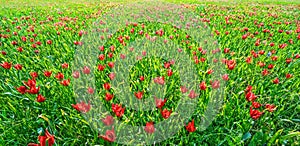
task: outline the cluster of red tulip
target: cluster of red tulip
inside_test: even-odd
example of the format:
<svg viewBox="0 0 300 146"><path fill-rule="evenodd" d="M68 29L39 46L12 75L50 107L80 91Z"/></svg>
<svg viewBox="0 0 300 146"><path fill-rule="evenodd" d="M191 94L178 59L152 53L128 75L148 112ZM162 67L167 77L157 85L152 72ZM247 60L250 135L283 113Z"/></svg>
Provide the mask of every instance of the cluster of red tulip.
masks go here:
<svg viewBox="0 0 300 146"><path fill-rule="evenodd" d="M33 143L29 143L28 146L53 146L55 142L55 140L54 136L49 133L47 128L45 131L45 135L43 136L38 136L38 139L40 143L38 144Z"/></svg>
<svg viewBox="0 0 300 146"><path fill-rule="evenodd" d="M253 88L253 87L249 85L246 89L245 92L245 97L248 102L252 102L252 105L250 106L250 110L249 112L252 119L256 120L261 117L261 115L265 112L262 112L258 110L255 110L261 107L263 105L261 104L260 103L255 101L257 98L257 96L252 92ZM265 104L264 106L269 112L273 112L276 108L276 106L272 104ZM254 108L256 109L253 109Z"/></svg>

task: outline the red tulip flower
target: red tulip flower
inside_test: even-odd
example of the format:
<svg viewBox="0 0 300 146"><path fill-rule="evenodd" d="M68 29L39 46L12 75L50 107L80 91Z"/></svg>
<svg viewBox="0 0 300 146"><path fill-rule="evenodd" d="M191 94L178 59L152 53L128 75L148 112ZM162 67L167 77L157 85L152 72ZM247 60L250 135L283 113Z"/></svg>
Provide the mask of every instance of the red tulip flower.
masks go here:
<svg viewBox="0 0 300 146"><path fill-rule="evenodd" d="M100 46L99 49L100 51L104 51L104 46Z"/></svg>
<svg viewBox="0 0 300 146"><path fill-rule="evenodd" d="M86 66L84 66L83 71L84 74L90 74L90 68Z"/></svg>
<svg viewBox="0 0 300 146"><path fill-rule="evenodd" d="M144 76L140 76L140 81L144 81L145 77L144 79Z"/></svg>
<svg viewBox="0 0 300 146"><path fill-rule="evenodd" d="M188 132L192 132L196 131L196 129L194 123L194 118L192 121L188 123L185 127Z"/></svg>
<svg viewBox="0 0 300 146"><path fill-rule="evenodd" d="M256 57L257 59L258 55L257 53L253 53L252 55L255 59Z"/></svg>
<svg viewBox="0 0 300 146"><path fill-rule="evenodd" d="M145 56L147 55L147 52L146 51L142 51L142 55Z"/></svg>
<svg viewBox="0 0 300 146"><path fill-rule="evenodd" d="M274 84L278 84L279 82L279 78L275 78L273 81Z"/></svg>
<svg viewBox="0 0 300 146"><path fill-rule="evenodd" d="M67 69L69 67L68 63L63 63L62 66L63 69Z"/></svg>
<svg viewBox="0 0 300 146"><path fill-rule="evenodd" d="M276 108L276 106L272 104L266 104L265 107L269 112L273 112Z"/></svg>
<svg viewBox="0 0 300 146"><path fill-rule="evenodd" d="M5 62L1 64L0 64L2 68L6 69L10 69L12 65L11 63Z"/></svg>
<svg viewBox="0 0 300 146"><path fill-rule="evenodd" d="M130 33L134 33L134 29L133 27L130 31Z"/></svg>
<svg viewBox="0 0 300 146"><path fill-rule="evenodd" d="M23 48L22 47L18 47L17 50L18 52L22 52L23 50Z"/></svg>
<svg viewBox="0 0 300 146"><path fill-rule="evenodd" d="M49 133L47 129L45 131L45 135L43 136L38 136L38 139L40 143L39 144L29 143L28 146L47 146L45 145L49 146L53 146L55 142L55 140L54 136Z"/></svg>
<svg viewBox="0 0 300 146"><path fill-rule="evenodd" d="M17 91L21 93L21 94L25 94L27 89L25 86L21 86L17 88Z"/></svg>
<svg viewBox="0 0 300 146"><path fill-rule="evenodd" d="M46 42L49 46L50 44L51 46L52 42L51 40L47 40Z"/></svg>
<svg viewBox="0 0 300 146"><path fill-rule="evenodd" d="M206 90L206 82L204 81L202 81L199 86L201 90Z"/></svg>
<svg viewBox="0 0 300 146"><path fill-rule="evenodd" d="M164 119L168 119L170 116L172 112L172 110L169 110L165 109L161 111L161 115L162 115Z"/></svg>
<svg viewBox="0 0 300 146"><path fill-rule="evenodd" d="M273 64L269 64L268 67L268 69L273 69L274 67L274 65Z"/></svg>
<svg viewBox="0 0 300 146"><path fill-rule="evenodd" d="M14 68L17 70L22 70L22 65L18 64L17 64L13 66L15 67Z"/></svg>
<svg viewBox="0 0 300 146"><path fill-rule="evenodd" d="M36 100L38 101L36 102L43 102L47 99L45 97L39 94L40 95L38 95Z"/></svg>
<svg viewBox="0 0 300 146"><path fill-rule="evenodd" d="M30 74L32 78L37 78L38 77L38 73L36 72L31 72Z"/></svg>
<svg viewBox="0 0 300 146"><path fill-rule="evenodd" d="M29 90L26 90L27 93L32 94L38 94L40 89L40 87L31 86Z"/></svg>
<svg viewBox="0 0 300 146"><path fill-rule="evenodd" d="M44 76L49 77L53 74L52 73L51 71L44 71Z"/></svg>
<svg viewBox="0 0 300 146"><path fill-rule="evenodd" d="M212 88L215 89L219 88L220 86L220 81L216 80L212 82L211 81Z"/></svg>
<svg viewBox="0 0 300 146"><path fill-rule="evenodd" d="M42 43L39 41L37 41L36 44L40 46Z"/></svg>
<svg viewBox="0 0 300 146"><path fill-rule="evenodd" d="M242 36L243 41L244 40L249 36L246 34Z"/></svg>
<svg viewBox="0 0 300 146"><path fill-rule="evenodd" d="M5 56L6 55L8 54L4 51L1 51L1 54Z"/></svg>
<svg viewBox="0 0 300 146"><path fill-rule="evenodd" d="M184 86L181 86L180 89L182 93L186 93L188 89Z"/></svg>
<svg viewBox="0 0 300 146"><path fill-rule="evenodd" d="M254 101L257 97L254 93L250 91L251 92L249 92L245 94L246 100L250 102Z"/></svg>
<svg viewBox="0 0 300 146"><path fill-rule="evenodd" d="M154 123L152 122L147 122L145 127L144 128L145 131L149 134L151 134L155 132L155 130Z"/></svg>
<svg viewBox="0 0 300 146"><path fill-rule="evenodd" d="M199 59L197 58L194 59L195 64L198 64L199 63Z"/></svg>
<svg viewBox="0 0 300 146"><path fill-rule="evenodd" d="M142 91L137 91L139 92L135 92L134 94L137 99L141 99L143 96L144 92Z"/></svg>
<svg viewBox="0 0 300 146"><path fill-rule="evenodd" d="M193 99L199 95L197 94L196 94L194 90L191 90L188 96L189 96L189 98Z"/></svg>
<svg viewBox="0 0 300 146"><path fill-rule="evenodd" d="M224 74L222 77L224 81L228 81L229 79L229 75L228 74Z"/></svg>
<svg viewBox="0 0 300 146"><path fill-rule="evenodd" d="M258 108L261 107L261 104L257 102L253 101L252 104L252 105L254 108Z"/></svg>
<svg viewBox="0 0 300 146"><path fill-rule="evenodd" d="M265 76L269 74L269 71L265 69L262 71L262 75Z"/></svg>
<svg viewBox="0 0 300 146"><path fill-rule="evenodd" d="M258 52L259 55L264 55L265 53L265 51L263 50L261 50L259 51Z"/></svg>
<svg viewBox="0 0 300 146"><path fill-rule="evenodd" d="M66 79L68 80L64 80L60 82L63 86L69 86L70 82L70 79Z"/></svg>
<svg viewBox="0 0 300 146"><path fill-rule="evenodd" d="M122 54L120 54L120 58L123 59L127 58L126 57L126 55Z"/></svg>
<svg viewBox="0 0 300 146"><path fill-rule="evenodd" d="M114 133L114 128L113 126L111 130L107 130L105 135L103 136L98 136L100 137L106 141L110 142L114 142L116 138L115 131Z"/></svg>
<svg viewBox="0 0 300 146"><path fill-rule="evenodd" d="M59 73L54 77L57 78L58 80L62 80L64 77L63 73Z"/></svg>
<svg viewBox="0 0 300 146"><path fill-rule="evenodd" d="M229 48L225 48L224 51L224 53L229 53L230 51L230 49Z"/></svg>
<svg viewBox="0 0 300 146"><path fill-rule="evenodd" d="M113 124L114 123L114 119L113 116L109 115L107 115L103 120L102 118L102 123L103 121L104 125L109 126Z"/></svg>
<svg viewBox="0 0 300 146"><path fill-rule="evenodd" d="M87 90L88 95L89 94L93 94L94 93L94 89L91 87L90 86Z"/></svg>
<svg viewBox="0 0 300 146"><path fill-rule="evenodd" d="M24 36L22 36L21 39L23 42L26 42L27 38Z"/></svg>
<svg viewBox="0 0 300 146"><path fill-rule="evenodd" d="M288 73L287 75L286 73L286 78L288 79L292 77L292 75Z"/></svg>
<svg viewBox="0 0 300 146"><path fill-rule="evenodd" d="M98 64L98 69L99 71L103 71L105 68L105 66L100 64L99 66Z"/></svg>
<svg viewBox="0 0 300 146"><path fill-rule="evenodd" d="M212 74L214 71L215 70L209 69L207 72L207 74Z"/></svg>
<svg viewBox="0 0 300 146"><path fill-rule="evenodd" d="M216 35L220 35L220 32L217 30L215 30Z"/></svg>
<svg viewBox="0 0 300 146"><path fill-rule="evenodd" d="M255 46L259 46L260 44L260 40L259 39L255 42Z"/></svg>
<svg viewBox="0 0 300 146"><path fill-rule="evenodd" d="M76 104L72 104L72 107L78 111L84 113L88 112L88 110L89 112L91 108L90 101L87 103L83 101L81 101L81 102Z"/></svg>
<svg viewBox="0 0 300 146"><path fill-rule="evenodd" d="M12 41L11 44L15 46L15 45L19 44L15 41Z"/></svg>
<svg viewBox="0 0 300 146"><path fill-rule="evenodd" d="M105 90L110 90L111 87L109 83L104 83L103 86Z"/></svg>
<svg viewBox="0 0 300 146"><path fill-rule="evenodd" d="M165 82L163 75L162 77L158 77L154 78L154 82L158 84L163 85Z"/></svg>
<svg viewBox="0 0 300 146"><path fill-rule="evenodd" d="M99 60L103 61L105 59L105 55L104 54L100 54L98 57Z"/></svg>
<svg viewBox="0 0 300 146"><path fill-rule="evenodd" d="M80 77L80 75L79 71L74 71L72 74L73 78L77 78L76 79Z"/></svg>
<svg viewBox="0 0 300 146"><path fill-rule="evenodd" d="M108 65L111 69L112 68L114 67L114 62L109 62Z"/></svg>
<svg viewBox="0 0 300 146"><path fill-rule="evenodd" d="M166 69L170 68L171 64L169 62L165 62L164 64L164 68L166 68Z"/></svg>
<svg viewBox="0 0 300 146"><path fill-rule="evenodd" d="M112 109L114 113L115 113L117 117L120 117L124 114L125 110L125 106L123 109L122 104L112 104Z"/></svg>
<svg viewBox="0 0 300 146"><path fill-rule="evenodd" d="M32 44L32 48L36 48L37 47L36 44Z"/></svg>
<svg viewBox="0 0 300 146"><path fill-rule="evenodd" d="M79 45L79 41L74 41L74 43L73 41L74 45Z"/></svg>
<svg viewBox="0 0 300 146"><path fill-rule="evenodd" d="M114 95L110 93L106 93L105 98L106 101L110 101L114 96Z"/></svg>
<svg viewBox="0 0 300 146"><path fill-rule="evenodd" d="M276 61L278 58L278 56L273 56L270 58L274 61Z"/></svg>
<svg viewBox="0 0 300 146"><path fill-rule="evenodd" d="M248 85L245 91L245 92L249 92L252 91L253 87L250 85Z"/></svg>
<svg viewBox="0 0 300 146"><path fill-rule="evenodd" d="M109 73L109 75L108 75L111 81L112 80L115 78L115 73L111 72L113 73Z"/></svg>
<svg viewBox="0 0 300 146"><path fill-rule="evenodd" d="M171 69L167 71L167 75L170 76L172 76L173 73Z"/></svg>
<svg viewBox="0 0 300 146"><path fill-rule="evenodd" d="M249 110L251 118L255 120L256 120L264 113L259 111L260 110L253 110L251 106L250 108L250 112Z"/></svg>
<svg viewBox="0 0 300 146"><path fill-rule="evenodd" d="M264 62L260 61L259 60L258 64L262 69L266 64Z"/></svg>
<svg viewBox="0 0 300 146"><path fill-rule="evenodd" d="M26 86L31 87L35 87L36 86L36 82L35 79L28 79L28 81L27 82L23 82Z"/></svg>
<svg viewBox="0 0 300 146"><path fill-rule="evenodd" d="M227 59L223 58L222 61L223 64L227 64Z"/></svg>
<svg viewBox="0 0 300 146"><path fill-rule="evenodd" d="M81 29L78 33L79 36L81 37L83 35L83 31Z"/></svg>
<svg viewBox="0 0 300 146"><path fill-rule="evenodd" d="M234 69L236 65L236 61L234 60L230 60L228 61L227 62L227 66L229 70L233 70Z"/></svg>
<svg viewBox="0 0 300 146"><path fill-rule="evenodd" d="M279 47L281 49L283 49L288 45L284 43L285 44L280 44Z"/></svg>
<svg viewBox="0 0 300 146"><path fill-rule="evenodd" d="M179 53L183 51L180 47L178 50Z"/></svg>
<svg viewBox="0 0 300 146"><path fill-rule="evenodd" d="M155 101L156 107L160 109L163 107L167 100L168 99L159 99L156 97L154 97Z"/></svg>
<svg viewBox="0 0 300 146"><path fill-rule="evenodd" d="M109 52L108 55L109 58L112 58L113 57L113 53L111 52ZM114 65L113 61L111 65ZM111 68L112 68L112 67L111 66Z"/></svg>
<svg viewBox="0 0 300 146"><path fill-rule="evenodd" d="M292 58L287 58L286 61L287 64L290 64L292 62Z"/></svg>

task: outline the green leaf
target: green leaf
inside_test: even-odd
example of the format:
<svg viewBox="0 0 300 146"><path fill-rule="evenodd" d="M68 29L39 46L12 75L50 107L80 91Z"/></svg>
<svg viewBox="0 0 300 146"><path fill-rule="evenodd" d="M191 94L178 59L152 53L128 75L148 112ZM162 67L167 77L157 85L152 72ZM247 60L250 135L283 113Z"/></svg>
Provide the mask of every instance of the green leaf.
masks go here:
<svg viewBox="0 0 300 146"><path fill-rule="evenodd" d="M274 143L277 137L282 133L283 129L281 129L277 131L272 137L268 143L268 146L274 145Z"/></svg>
<svg viewBox="0 0 300 146"><path fill-rule="evenodd" d="M249 144L249 146L256 146L258 142L259 143L264 143L263 134L263 132L261 131L256 133L255 134L252 138Z"/></svg>
<svg viewBox="0 0 300 146"><path fill-rule="evenodd" d="M300 122L300 119L292 119L292 121L299 122Z"/></svg>
<svg viewBox="0 0 300 146"><path fill-rule="evenodd" d="M37 129L37 133L40 135L44 132L43 127L41 127Z"/></svg>
<svg viewBox="0 0 300 146"><path fill-rule="evenodd" d="M282 136L282 139L285 139L290 138L296 136L300 137L300 132L292 132L284 136Z"/></svg>
<svg viewBox="0 0 300 146"><path fill-rule="evenodd" d="M244 141L250 138L252 137L250 136L252 136L250 132L248 132L244 134L242 138L242 141Z"/></svg>

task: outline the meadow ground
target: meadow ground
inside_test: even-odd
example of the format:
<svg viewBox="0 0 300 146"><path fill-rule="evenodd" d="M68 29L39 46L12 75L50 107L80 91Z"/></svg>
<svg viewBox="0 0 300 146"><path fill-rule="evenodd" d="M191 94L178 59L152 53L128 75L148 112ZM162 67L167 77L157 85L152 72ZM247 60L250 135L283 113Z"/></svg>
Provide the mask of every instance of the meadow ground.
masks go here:
<svg viewBox="0 0 300 146"><path fill-rule="evenodd" d="M155 134L164 140L157 145L299 145L300 137L300 76L299 72L300 64L300 1L273 1L269 0L237 1L203 1L187 0L183 2L178 0L164 0L176 4L194 12L203 23L203 27L210 31L210 39L216 39L215 48L208 48L204 40L197 42L182 29L159 23L150 23L125 25L116 33L109 36L101 36L97 38L108 42L94 48L98 53L95 62L89 66L74 70L74 66L76 51L88 44L84 41L95 22L102 20L104 14L110 10L136 1L69 1L55 0L38 1L18 0L7 1L1 0L0 21L0 145L32 145L36 144L61 145L121 145L117 141L124 141L118 132L117 123L134 126L146 126L142 130L148 138ZM111 73L117 69L114 63L120 58L126 57L120 51L136 39L143 38L150 39L155 37L166 42L171 41L177 42L182 50L188 53L193 64L197 71L197 90L185 93L185 89L180 80L180 70L172 60L157 58L146 58L142 59L129 69L128 76L132 98L139 100L153 99L148 88L154 78L155 84L164 85L164 95L159 97L166 100L155 99L154 111L138 111L126 107L126 102L118 98L117 88L110 84L120 73ZM189 118L184 119L182 127L171 137L167 138L154 132L154 127L158 130L151 122L158 123L162 122L178 115L176 111L183 96L188 100L195 101L195 109ZM209 97L215 91L220 91L222 86L222 102L214 118L207 128L201 130L205 117L205 111L209 102ZM100 127L105 127L98 130L93 129L89 120L84 117L96 109L97 103L89 97L93 95L102 102L108 112L101 114L98 120ZM95 78L95 85L86 86L82 89L78 81L88 74L93 74ZM130 133L125 144L132 144L140 140L130 138ZM135 50L150 54L155 52L135 47ZM77 92L84 92L87 97L78 97ZM219 66L224 69L222 73L218 75ZM124 109L115 103L123 104ZM107 113L112 114L113 120L109 117ZM128 105L133 99L128 99ZM116 125L114 130L111 125Z"/></svg>

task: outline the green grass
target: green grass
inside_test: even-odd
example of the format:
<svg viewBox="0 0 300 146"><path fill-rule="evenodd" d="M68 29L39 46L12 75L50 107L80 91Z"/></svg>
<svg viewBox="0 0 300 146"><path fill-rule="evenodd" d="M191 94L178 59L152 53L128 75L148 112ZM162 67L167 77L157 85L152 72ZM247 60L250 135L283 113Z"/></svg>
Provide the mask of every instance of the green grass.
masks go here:
<svg viewBox="0 0 300 146"><path fill-rule="evenodd" d="M296 38L300 35L294 32L289 35L285 33L278 33L279 29L295 31L298 27L294 20L299 20L299 1L277 1L265 0L241 2L233 1L220 3L204 1L186 0L184 3L198 4L194 10L203 17L210 18L211 23L209 25L213 32L218 29L220 36L214 36L218 41L221 51L225 48L229 48L235 55L223 54L224 58L237 60L237 67L233 70L227 70L230 80L226 82L224 102L219 113L213 122L206 130L189 133L183 128L171 138L159 143L159 145L260 145L266 144L271 145L299 145L300 137L300 100L299 59L294 59L290 65L285 63L286 58L293 58L292 54L299 54L300 40ZM9 34L9 38L1 38L0 50L6 51L7 55L0 55L0 63L6 61L15 64L19 63L24 66L20 72L13 69L7 70L0 68L0 145L26 145L31 142L38 143L38 137L40 129L48 128L51 134L55 135L56 145L120 145L116 143L108 143L98 137L98 132L92 129L82 115L71 106L75 101L72 85L73 81L71 69L76 47L72 42L81 39L78 35L79 30L86 30L97 18L101 18L102 13L117 5L117 3L107 3L71 1L58 1L54 3L50 1L1 1L0 22L0 34ZM275 104L277 108L274 112L268 112L263 107L259 108L266 113L257 120L250 119L249 110L251 103L245 99L244 90L249 85L253 86L253 91L258 97L257 102ZM30 77L29 73L34 71L38 72L37 83L41 88L39 93L46 97L46 101L42 103L36 102L36 95L21 94L14 88L23 85L22 81L27 81ZM200 82L205 79L210 89L198 96L199 102L198 107L191 119L195 119L195 127L201 122L199 115L203 115L203 110L205 106L202 102L211 90L209 82L210 76L201 72L206 72L209 67L199 64L195 66L199 71ZM143 125L150 120L163 121L159 113L136 112L127 110L124 114L127 118L129 125ZM138 78L147 68L158 67L163 61L154 59L150 61L146 59L138 63L136 68L132 68L131 78ZM25 44L20 41L20 36L25 36L39 33L34 41L40 41L44 44L35 48L41 51L36 55L29 38ZM106 68L105 72L94 72L98 80L97 92L102 93L102 83L109 80L106 75L110 70ZM180 93L176 90L170 88L167 94L174 95L166 104L169 109L176 107ZM53 24L59 22L62 17L79 18L76 22L65 21L66 25L73 30L67 32L62 26L56 30ZM262 69L257 65L258 61L264 61L266 65L275 64L274 69L270 70L271 74L265 77L261 75ZM254 59L252 64L247 64L244 59L251 55L250 50L258 51L265 50L266 54ZM61 71L66 79L71 78L71 85L64 87L54 76ZM241 39L246 32L240 31L245 27L249 28L250 33L260 32L253 38ZM149 81L142 83L132 81L133 90L145 89ZM31 19L27 21L21 20L15 24L11 23L15 17L20 19L23 15L36 18L36 24ZM265 55L273 49L277 50L278 61L273 61ZM289 25L282 24L270 26L274 21L289 21L293 23ZM267 41L266 45L254 46L256 38ZM43 70L50 70L54 73L49 79L43 76ZM225 16L232 16L233 25L225 25ZM275 35L268 41L269 35L261 32L265 29L269 29ZM264 27L260 28L253 24L255 20L266 23ZM35 33L27 32L28 23L35 26ZM110 103L102 100L106 107L110 108L110 104L119 102L116 97ZM70 69L63 69L60 65L65 62L69 63ZM49 16L54 20L40 25L39 21L45 21ZM280 77L280 84L273 84L272 80L276 77ZM247 14L257 8L257 15L252 17ZM278 49L278 44L288 43L285 49ZM279 18L267 17L268 13L277 14ZM16 26L25 23L21 31L16 30ZM155 76L160 72L150 72L145 76ZM11 35L13 31L19 31L19 37ZM11 41L18 40L18 46L12 46ZM294 75L291 79L284 78L287 73ZM53 41L53 45L45 45L48 39ZM171 81L170 85L177 87L179 83ZM25 50L21 53L16 50L20 46ZM173 81L178 81L175 69ZM140 117L141 113L150 116L151 118ZM268 44L272 42L276 43L272 49ZM182 3L184 2L179 1L165 0L169 2ZM161 28L157 25L150 25L154 29ZM293 44L289 44L288 39L293 39ZM57 36L57 31L61 32L61 36ZM190 54L198 49L194 47ZM167 30L172 30L172 27L166 27ZM35 7L30 7L37 4L41 6ZM199 52L197 57L203 57ZM112 40L111 44L118 44ZM58 11L65 12L59 15ZM226 31L231 33L225 36ZM212 13L215 17L209 17ZM11 32L5 31L11 28ZM161 72L166 71L162 67ZM276 4L274 7L269 4ZM146 31L151 32L152 28ZM189 46L184 46L185 50ZM126 31L130 30L132 25Z"/></svg>
<svg viewBox="0 0 300 146"><path fill-rule="evenodd" d="M56 1L48 0L26 0L22 1L14 0L7 1L5 0L0 1L2 5L2 7L6 7L23 6L34 6L59 5L81 4L94 3L122 3L139 2L136 0L99 0L101 1L92 0L88 2L87 1L79 0L74 1L70 0L54 0ZM212 4L221 5L240 4L245 5L253 3L261 4L265 4L288 5L299 5L300 3L299 1L295 0L279 0L275 1L271 0L246 0L248 1L242 0L224 0L220 1L208 0L184 0L186 1L178 0L160 0L162 1L174 3L187 4Z"/></svg>
<svg viewBox="0 0 300 146"><path fill-rule="evenodd" d="M188 0L184 1L178 0L166 0L166 1L175 3L190 4L215 4L219 5L219 4L223 5L236 4L246 5L250 3L267 4L285 5L290 5L288 4L296 5L300 3L299 1L295 0L275 0L277 1L269 0L236 0L223 0L219 1L211 0Z"/></svg>

